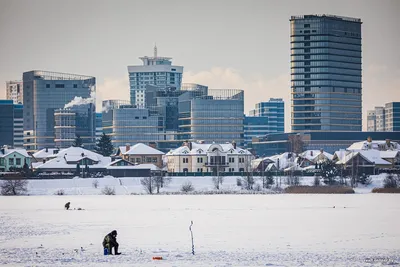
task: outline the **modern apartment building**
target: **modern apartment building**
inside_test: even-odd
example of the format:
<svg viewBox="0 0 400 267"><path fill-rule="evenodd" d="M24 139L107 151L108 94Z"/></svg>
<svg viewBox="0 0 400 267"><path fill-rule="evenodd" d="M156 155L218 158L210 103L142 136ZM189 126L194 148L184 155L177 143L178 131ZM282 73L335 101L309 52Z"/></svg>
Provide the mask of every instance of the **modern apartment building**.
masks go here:
<svg viewBox="0 0 400 267"><path fill-rule="evenodd" d="M328 15L306 15L302 16L292 16L290 20L291 28L291 95L292 102L291 127L293 132L316 131L361 131L362 125L362 58L361 19Z"/></svg>
<svg viewBox="0 0 400 267"><path fill-rule="evenodd" d="M400 131L400 102L389 102L391 103L386 103L384 107L375 107L375 109L367 111L368 116L367 117L367 131L387 132L391 132Z"/></svg>
<svg viewBox="0 0 400 267"><path fill-rule="evenodd" d="M269 133L275 133L284 132L284 116L285 118L284 109L284 102L282 98L270 98L268 102L261 102L256 104L255 109L250 111L249 114L250 116L259 117L268 117L268 125Z"/></svg>
<svg viewBox="0 0 400 267"><path fill-rule="evenodd" d="M94 77L80 75L52 72L35 70L23 73L23 95L24 107L23 111L24 125L24 146L28 150L39 150L43 148L55 146L55 110L66 108L72 104L77 105L90 102L94 104L94 96L96 88L96 82Z"/></svg>
<svg viewBox="0 0 400 267"><path fill-rule="evenodd" d="M0 147L7 146L17 148L23 148L23 105L19 104L14 104L13 100L0 100Z"/></svg>
<svg viewBox="0 0 400 267"><path fill-rule="evenodd" d="M146 85L154 85L163 88L170 87L180 91L182 79L183 67L181 66L176 66L172 65L172 58L164 57L159 57L157 54L157 48L155 45L154 50L154 56L152 57L145 56L139 58L143 61L143 65L128 66L129 79L130 83L130 98L131 104L141 108L145 108L145 96Z"/></svg>
<svg viewBox="0 0 400 267"><path fill-rule="evenodd" d="M7 81L6 84L6 99L13 100L14 104L22 104L23 102L23 82L21 81Z"/></svg>

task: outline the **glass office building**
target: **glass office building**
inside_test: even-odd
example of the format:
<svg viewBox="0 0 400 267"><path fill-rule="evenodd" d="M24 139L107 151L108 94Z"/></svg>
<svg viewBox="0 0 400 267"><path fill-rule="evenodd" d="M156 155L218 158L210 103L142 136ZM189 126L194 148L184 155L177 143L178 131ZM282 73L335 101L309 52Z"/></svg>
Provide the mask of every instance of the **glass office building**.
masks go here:
<svg viewBox="0 0 400 267"><path fill-rule="evenodd" d="M291 28L291 78L292 106L291 123L292 131L361 131L362 125L362 72L361 19L326 15L305 15L303 16L292 16L290 20Z"/></svg>
<svg viewBox="0 0 400 267"><path fill-rule="evenodd" d="M134 105L131 105L129 101L119 100L107 100L102 102L103 110L102 114L103 128L103 132L111 137L112 144L115 148L119 146L124 146L128 143L132 145L139 143L143 143L148 144L152 142L158 141L164 128L163 122L163 118L159 116L151 116L148 108L138 108Z"/></svg>
<svg viewBox="0 0 400 267"><path fill-rule="evenodd" d="M284 132L284 102L282 98L270 98L269 102L260 102L255 105L255 109L250 111L249 114L250 116L261 117L268 117L268 125L269 133L273 133Z"/></svg>
<svg viewBox="0 0 400 267"><path fill-rule="evenodd" d="M54 129L55 123L55 118L54 116L55 110L64 108L69 103L73 100L93 98L96 88L96 83L94 77L80 75L41 71L32 71L23 73L23 95L24 107L23 111L24 125L24 145L27 150L38 150L47 147L55 147L55 133ZM77 99L74 97L81 97Z"/></svg>
<svg viewBox="0 0 400 267"><path fill-rule="evenodd" d="M222 143L235 141L239 145L243 145L244 141L243 123L244 117L244 97L243 90L229 89L210 89L207 96L197 91L189 91L181 95L179 101L179 129L181 133L180 138L184 140L196 141L201 140L207 143Z"/></svg>
<svg viewBox="0 0 400 267"><path fill-rule="evenodd" d="M271 132L270 131L269 117L255 116L245 116L244 121L244 145L246 146L250 143L252 142L252 138L257 137L262 137Z"/></svg>
<svg viewBox="0 0 400 267"><path fill-rule="evenodd" d="M6 145L11 147L18 148L23 147L23 105L19 104L14 104L13 100L0 100L0 147Z"/></svg>
<svg viewBox="0 0 400 267"><path fill-rule="evenodd" d="M73 145L76 137L78 136L82 139L83 147L87 149L93 149L95 145L95 138L96 128L95 105L92 103L85 103L87 104L75 105L68 108L60 109L56 110L54 114L55 120L55 143L56 147L61 148L67 148Z"/></svg>

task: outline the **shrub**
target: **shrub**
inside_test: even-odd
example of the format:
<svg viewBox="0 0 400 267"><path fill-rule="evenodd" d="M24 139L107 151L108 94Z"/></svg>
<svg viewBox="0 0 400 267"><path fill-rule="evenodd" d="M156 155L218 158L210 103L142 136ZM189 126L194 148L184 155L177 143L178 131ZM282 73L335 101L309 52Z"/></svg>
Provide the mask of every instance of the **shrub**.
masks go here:
<svg viewBox="0 0 400 267"><path fill-rule="evenodd" d="M368 175L366 175L365 173L363 174L359 177L357 178L357 182L363 185L370 185L372 182L372 178Z"/></svg>
<svg viewBox="0 0 400 267"><path fill-rule="evenodd" d="M313 186L320 186L320 177L316 176L314 177Z"/></svg>
<svg viewBox="0 0 400 267"><path fill-rule="evenodd" d="M344 194L355 193L353 189L351 187L343 186L290 186L285 189L285 193L300 194Z"/></svg>
<svg viewBox="0 0 400 267"><path fill-rule="evenodd" d="M111 187L107 186L105 186L102 191L102 194L105 195L115 195L115 189Z"/></svg>
<svg viewBox="0 0 400 267"><path fill-rule="evenodd" d="M372 193L400 193L400 188L373 188Z"/></svg>
<svg viewBox="0 0 400 267"><path fill-rule="evenodd" d="M398 184L397 177L396 177L392 174L387 174L387 175L384 180L383 182L384 184L384 188L397 188L398 186Z"/></svg>
<svg viewBox="0 0 400 267"><path fill-rule="evenodd" d="M1 192L2 195L19 195L27 192L28 181L23 179L16 179L14 180L8 179L6 180L5 180L0 184Z"/></svg>
<svg viewBox="0 0 400 267"><path fill-rule="evenodd" d="M94 180L93 180L92 184L94 188L96 188L97 190L99 183L100 182L96 179Z"/></svg>
<svg viewBox="0 0 400 267"><path fill-rule="evenodd" d="M254 190L254 191L258 191L256 192L262 191L262 186L261 185L257 183L256 185L255 183Z"/></svg>
<svg viewBox="0 0 400 267"><path fill-rule="evenodd" d="M182 184L181 188L181 192L185 192L186 193L194 191L194 186L193 186L191 181L186 181L186 182Z"/></svg>
<svg viewBox="0 0 400 267"><path fill-rule="evenodd" d="M65 195L65 191L62 189L57 190L54 194L57 195Z"/></svg>

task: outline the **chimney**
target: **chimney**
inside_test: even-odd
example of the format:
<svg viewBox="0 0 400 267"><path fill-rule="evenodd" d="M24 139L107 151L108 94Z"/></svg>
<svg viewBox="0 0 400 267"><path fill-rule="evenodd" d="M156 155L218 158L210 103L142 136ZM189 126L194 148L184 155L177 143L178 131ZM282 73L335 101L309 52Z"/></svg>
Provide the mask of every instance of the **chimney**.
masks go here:
<svg viewBox="0 0 400 267"><path fill-rule="evenodd" d="M46 163L46 159L43 159L43 164Z"/></svg>
<svg viewBox="0 0 400 267"><path fill-rule="evenodd" d="M192 142L188 142L188 147L191 152L192 149Z"/></svg>
<svg viewBox="0 0 400 267"><path fill-rule="evenodd" d="M232 145L235 150L236 148L236 142L234 141L232 141Z"/></svg>
<svg viewBox="0 0 400 267"><path fill-rule="evenodd" d="M48 152L48 148L46 146L45 150L46 154Z"/></svg>
<svg viewBox="0 0 400 267"><path fill-rule="evenodd" d="M391 140L389 139L384 140L386 141L386 144L389 148L390 146Z"/></svg>
<svg viewBox="0 0 400 267"><path fill-rule="evenodd" d="M372 142L372 139L369 135L367 139L368 142Z"/></svg>
<svg viewBox="0 0 400 267"><path fill-rule="evenodd" d="M130 149L131 148L129 143L127 143L125 147L125 152L128 152Z"/></svg>
<svg viewBox="0 0 400 267"><path fill-rule="evenodd" d="M313 155L313 151L311 149L310 154L312 157Z"/></svg>
<svg viewBox="0 0 400 267"><path fill-rule="evenodd" d="M320 152L322 155L324 151L321 147Z"/></svg>
<svg viewBox="0 0 400 267"><path fill-rule="evenodd" d="M82 151L81 156L84 157L84 153Z"/></svg>
<svg viewBox="0 0 400 267"><path fill-rule="evenodd" d="M157 145L156 142L149 142L149 146L155 149L157 149Z"/></svg>

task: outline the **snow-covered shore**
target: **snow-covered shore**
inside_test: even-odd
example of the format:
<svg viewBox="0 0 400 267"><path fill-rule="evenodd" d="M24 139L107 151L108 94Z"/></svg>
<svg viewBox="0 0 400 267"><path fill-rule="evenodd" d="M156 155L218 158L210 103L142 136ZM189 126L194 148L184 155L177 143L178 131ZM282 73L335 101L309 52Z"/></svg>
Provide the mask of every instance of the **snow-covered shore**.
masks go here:
<svg viewBox="0 0 400 267"><path fill-rule="evenodd" d="M115 178L108 176L110 177L98 178L85 178L63 179L29 180L28 191L28 195L53 195L59 190L63 190L66 195L99 195L104 187L107 186L114 188L117 195L146 194L146 192L140 182L141 178L131 178L127 177L121 178ZM215 190L212 180L212 177L171 177L171 182L165 187L160 190L162 192L180 192L182 184L190 181L194 187L195 191L200 192L205 192ZM360 185L355 189L356 193L370 193L373 188L378 187L382 187L385 174L372 176L372 184L366 186ZM237 185L237 179L243 177L225 177L222 185L221 190L236 192L241 191L241 187ZM302 185L312 185L315 177L302 177L300 181ZM285 189L286 185L286 177L281 177L280 180L281 181L280 186ZM94 180L98 180L98 186L96 189L93 185ZM255 177L256 184L261 184L261 180L257 177ZM268 192L272 190L267 190Z"/></svg>

